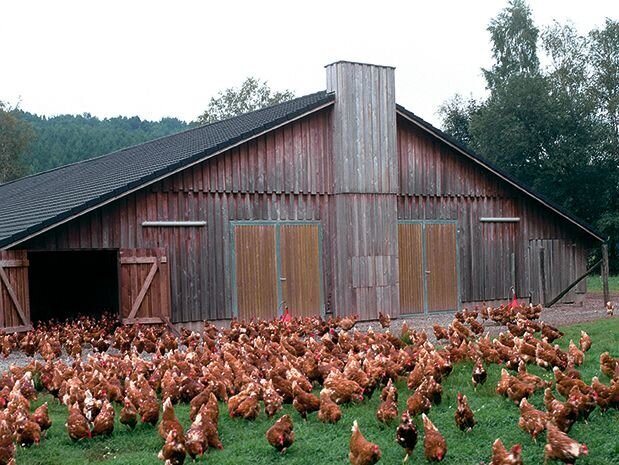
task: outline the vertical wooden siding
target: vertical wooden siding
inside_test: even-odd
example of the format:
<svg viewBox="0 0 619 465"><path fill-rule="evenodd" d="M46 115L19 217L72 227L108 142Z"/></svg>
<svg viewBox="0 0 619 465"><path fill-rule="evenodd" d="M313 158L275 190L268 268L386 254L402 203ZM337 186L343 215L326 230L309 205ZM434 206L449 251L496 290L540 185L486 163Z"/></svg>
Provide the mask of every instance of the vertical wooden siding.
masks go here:
<svg viewBox="0 0 619 465"><path fill-rule="evenodd" d="M277 261L275 227L271 225L234 225L235 256L236 264L235 268L237 291L237 302L239 318L244 319L260 318L265 319L272 319L276 317L279 304L277 288Z"/></svg>
<svg viewBox="0 0 619 465"><path fill-rule="evenodd" d="M319 232L318 224L296 225L290 225L282 224L280 228L280 245L281 277L285 279L281 283L283 300L287 304L292 316L315 316L322 314L321 297L321 278Z"/></svg>
<svg viewBox="0 0 619 465"><path fill-rule="evenodd" d="M576 244L576 269L580 273L585 271L587 250L596 244L573 226L506 184L404 119L398 118L398 151L400 183L400 195L398 201L398 220L420 220L429 219L456 220L458 226L461 291L461 301L466 302L479 302L496 299L503 300L509 298L509 288L514 281L518 295L524 297L534 290L531 288L529 239L547 239L570 240ZM480 217L519 217L521 221L511 224L489 224L480 222ZM570 268L570 262L566 256L561 261L561 267ZM560 278L562 286L569 284L565 275ZM511 258L513 252L515 262L512 269ZM578 292L583 292L586 284L582 284Z"/></svg>
<svg viewBox="0 0 619 465"><path fill-rule="evenodd" d="M415 314L424 312L424 280L423 253L423 225L419 223L413 224L398 224L398 236L400 291L400 310L401 314Z"/></svg>
<svg viewBox="0 0 619 465"><path fill-rule="evenodd" d="M168 254L172 299L172 319L176 322L232 318L231 235L230 222L242 220L301 220L320 221L323 227L323 289L331 289L331 235L328 208L332 183L330 113L329 107L184 171L52 230L19 246L24 249L55 250L89 248L99 249L144 248L165 248ZM141 227L144 220L205 220L207 227Z"/></svg>
<svg viewBox="0 0 619 465"><path fill-rule="evenodd" d="M425 224L426 242L427 286L427 303L429 312L451 310L457 310L459 306L458 297L458 279L456 242L456 224Z"/></svg>

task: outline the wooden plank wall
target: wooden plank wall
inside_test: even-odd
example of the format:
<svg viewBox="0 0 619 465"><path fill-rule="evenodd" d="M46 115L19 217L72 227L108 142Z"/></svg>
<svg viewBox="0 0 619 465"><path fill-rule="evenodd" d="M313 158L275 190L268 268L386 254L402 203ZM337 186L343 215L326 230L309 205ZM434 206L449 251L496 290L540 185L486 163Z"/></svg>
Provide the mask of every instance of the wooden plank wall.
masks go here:
<svg viewBox="0 0 619 465"><path fill-rule="evenodd" d="M327 91L337 93L333 116L333 152L334 188L336 193L398 193L398 161L396 155L396 143L395 83L394 68L347 62L339 62L327 66Z"/></svg>
<svg viewBox="0 0 619 465"><path fill-rule="evenodd" d="M325 290L331 289L331 236L328 210L332 181L329 121L331 109L327 108L223 154L210 161L202 163L52 230L19 246L24 249L39 250L147 248L165 248L168 254L172 297L172 321L179 322L232 318L232 274L230 221L251 220L302 220L321 221L323 228L323 286ZM142 222L148 220L205 220L206 227L141 227ZM298 170L303 165L307 171Z"/></svg>
<svg viewBox="0 0 619 465"><path fill-rule="evenodd" d="M576 243L575 268L579 274L585 271L588 249L598 245L565 220L488 173L477 165L434 138L400 116L398 122L398 152L401 191L398 200L398 220L440 219L457 221L459 242L461 299L465 304L493 300L508 300L509 290L514 280L518 296L525 297L531 292L529 239L548 239L569 240ZM520 217L521 221L513 224L480 222L480 217ZM558 260L557 266L568 268L575 262L567 256ZM561 275L559 281L564 287L569 284L567 275ZM511 256L513 252L514 257L515 278L512 274ZM584 292L586 284L579 286L579 292Z"/></svg>

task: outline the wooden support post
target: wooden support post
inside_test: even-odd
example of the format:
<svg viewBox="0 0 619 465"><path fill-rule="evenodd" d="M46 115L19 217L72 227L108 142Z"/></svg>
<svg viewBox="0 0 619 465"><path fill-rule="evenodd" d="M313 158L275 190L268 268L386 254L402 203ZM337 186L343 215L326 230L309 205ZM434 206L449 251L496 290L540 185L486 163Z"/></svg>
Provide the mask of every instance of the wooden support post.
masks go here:
<svg viewBox="0 0 619 465"><path fill-rule="evenodd" d="M545 270L544 253L544 249L542 246L540 249L540 268L541 288L540 303L542 303L543 304L546 300L546 281Z"/></svg>
<svg viewBox="0 0 619 465"><path fill-rule="evenodd" d="M601 276L603 288L604 300L604 304L610 300L608 279L609 275L608 247L607 242L602 245L602 259Z"/></svg>

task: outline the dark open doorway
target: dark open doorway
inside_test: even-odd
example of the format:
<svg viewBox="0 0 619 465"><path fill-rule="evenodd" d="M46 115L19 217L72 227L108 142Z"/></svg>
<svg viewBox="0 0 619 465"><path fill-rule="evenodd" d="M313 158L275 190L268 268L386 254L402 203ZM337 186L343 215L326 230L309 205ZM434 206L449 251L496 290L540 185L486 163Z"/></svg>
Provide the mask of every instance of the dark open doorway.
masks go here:
<svg viewBox="0 0 619 465"><path fill-rule="evenodd" d="M30 305L32 322L71 318L80 315L99 315L105 311L117 315L119 310L118 267L118 251L108 251L94 250L90 251L29 252Z"/></svg>

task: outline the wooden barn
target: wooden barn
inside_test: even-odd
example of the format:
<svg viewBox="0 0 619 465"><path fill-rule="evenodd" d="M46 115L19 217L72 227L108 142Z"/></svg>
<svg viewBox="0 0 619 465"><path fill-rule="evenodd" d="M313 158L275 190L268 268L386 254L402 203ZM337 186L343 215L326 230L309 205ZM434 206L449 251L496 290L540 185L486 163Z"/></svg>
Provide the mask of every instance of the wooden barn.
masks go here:
<svg viewBox="0 0 619 465"><path fill-rule="evenodd" d="M288 102L0 185L0 327L17 330L29 327L32 321L106 311L117 313L127 322L188 322L242 318L275 318L287 308L292 315L338 315L358 313L363 321L377 318L379 310L398 316L449 311L482 302L507 301L512 287L520 298L547 302L585 271L588 252L603 241L594 230L456 142L408 110L396 104L394 68L342 61L326 66L327 89ZM563 297L563 302L578 302L585 290L584 281Z"/></svg>

